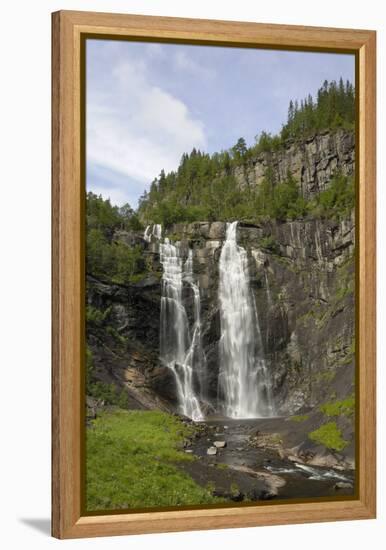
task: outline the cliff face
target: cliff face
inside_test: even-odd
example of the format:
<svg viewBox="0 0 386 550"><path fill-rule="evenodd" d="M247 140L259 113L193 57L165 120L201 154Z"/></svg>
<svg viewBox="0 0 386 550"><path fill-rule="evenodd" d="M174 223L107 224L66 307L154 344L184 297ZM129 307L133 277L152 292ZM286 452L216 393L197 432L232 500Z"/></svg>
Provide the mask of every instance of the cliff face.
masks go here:
<svg viewBox="0 0 386 550"><path fill-rule="evenodd" d="M329 182L334 173L339 169L345 176L354 174L355 152L355 137L353 131L338 130L333 133L327 132L317 134L304 141L288 140L283 148L277 151L262 153L257 156L246 166L236 168L234 172L236 179L241 187L249 185L253 187L260 185L263 181L268 169L271 169L273 179L277 184L285 180L289 171L300 185L304 198L309 198L328 187Z"/></svg>
<svg viewBox="0 0 386 550"><path fill-rule="evenodd" d="M271 223L253 227L240 225L238 229L238 243L248 251L250 282L254 292L268 367L272 377L274 397L277 409L280 413L292 413L305 408L310 408L331 398L332 394L338 398L345 397L352 392L353 376L354 328L353 278L354 270L354 224L352 218L340 223L314 221L277 224ZM182 243L194 248L194 272L198 275L202 299L201 307L204 346L208 364L207 370L208 384L212 398L216 396L218 365L218 341L220 337L220 322L218 304L218 262L227 224L216 222L173 226L172 231L180 236Z"/></svg>
<svg viewBox="0 0 386 550"><path fill-rule="evenodd" d="M261 226L238 226L238 242L248 252L250 281L254 293L263 339L266 362L272 377L274 397L278 413L289 414L310 408L333 398L344 398L353 391L354 373L354 223L352 218L341 222L297 221L280 224L268 223ZM89 329L89 341L100 368L107 380L111 377L126 383L141 394L142 388L146 388L173 405L175 401L174 381L168 369L159 364L160 274L158 243L143 243L144 255L150 274L138 283L129 287L103 284L90 278L88 297L90 304L103 310L110 308L109 321L111 329L106 343L96 329ZM194 272L198 278L201 294L201 316L204 351L207 359L206 382L211 399L215 401L217 391L218 359L218 344L220 336L220 323L218 299L219 259L227 225L221 222L203 223L172 226L169 233L180 240L183 248L192 247ZM193 311L193 296L186 296L189 311Z"/></svg>
<svg viewBox="0 0 386 550"><path fill-rule="evenodd" d="M272 379L274 400L278 414L291 414L311 409L324 402L345 398L354 391L354 265L355 225L353 216L339 222L315 219L284 222L271 221L258 225L239 224L237 232L238 244L246 249L249 265L250 283L254 293L263 341L266 362ZM162 269L158 241L146 242L139 233L118 231L114 238L127 244L136 244L141 248L145 271L137 284L119 285L88 277L87 304L104 312L103 324L89 322L87 326L87 340L92 352L98 378L106 383L112 381L127 388L133 406L156 407L172 410L176 404L176 389L171 370L159 363L160 310ZM284 180L289 170L302 187L304 196L309 197L327 187L333 173L337 170L351 176L354 168L354 137L352 133L338 131L333 134L320 134L302 143L288 142L284 151L261 154L244 168L235 168L235 174L240 186L259 185L270 166L275 183ZM220 324L218 294L220 253L225 238L226 224L222 222L199 222L190 224L176 224L166 231L165 236L180 241L182 250L193 249L193 271L199 282L201 298L202 340L207 363L205 384L211 401L215 403L218 383ZM188 315L193 317L193 296L185 289Z"/></svg>

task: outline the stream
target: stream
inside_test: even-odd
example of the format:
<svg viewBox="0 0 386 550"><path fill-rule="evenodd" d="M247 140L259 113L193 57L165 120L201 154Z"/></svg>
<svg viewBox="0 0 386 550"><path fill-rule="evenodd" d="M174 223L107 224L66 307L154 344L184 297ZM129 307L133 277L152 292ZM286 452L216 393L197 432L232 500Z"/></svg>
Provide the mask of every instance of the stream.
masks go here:
<svg viewBox="0 0 386 550"><path fill-rule="evenodd" d="M214 417L206 419L205 423L200 423L198 436L190 441L185 451L198 457L197 461L184 463L182 467L200 485L209 485L213 487L213 494L237 501L249 501L274 499L297 499L352 495L354 490L354 471L310 465L295 457L287 458L283 456L278 435L285 424L284 418L249 419L245 420ZM216 454L208 456L208 449L213 448L215 442L221 442L224 447L216 449Z"/></svg>

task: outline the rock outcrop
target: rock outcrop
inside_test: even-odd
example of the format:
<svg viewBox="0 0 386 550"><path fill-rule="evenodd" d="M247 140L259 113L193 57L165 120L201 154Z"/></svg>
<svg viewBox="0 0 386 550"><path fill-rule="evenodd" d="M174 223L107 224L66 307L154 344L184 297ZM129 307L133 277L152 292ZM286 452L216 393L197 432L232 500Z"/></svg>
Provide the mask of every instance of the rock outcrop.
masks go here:
<svg viewBox="0 0 386 550"><path fill-rule="evenodd" d="M342 222L296 221L279 224L271 222L258 226L238 226L238 242L248 252L249 270L262 332L266 360L272 377L275 402L279 413L293 414L334 398L343 398L353 391L354 374L354 219L350 218ZM112 376L116 376L138 390L146 388L171 404L175 405L175 386L170 371L159 363L160 272L158 243L143 243L144 255L149 274L138 283L126 287L101 283L90 278L88 284L88 299L90 304L104 311L109 310L107 338L98 337L98 329L90 326L88 331L89 341L100 368ZM212 399L216 397L219 360L218 347L220 336L220 324L218 300L218 262L227 224L220 222L203 222L171 226L169 233L180 240L183 247L193 249L194 272L199 280L201 296L201 315L203 342L207 363L205 384ZM188 311L193 308L193 296L187 295Z"/></svg>
<svg viewBox="0 0 386 550"><path fill-rule="evenodd" d="M255 187L262 183L269 168L274 182L279 183L286 180L289 172L299 184L304 198L309 198L322 191L327 187L334 173L340 171L345 175L351 176L354 172L355 162L355 136L353 132L341 129L334 132L328 131L316 134L303 141L288 140L280 150L261 153L251 160L247 165L238 167L233 172L241 188L248 186Z"/></svg>
<svg viewBox="0 0 386 550"><path fill-rule="evenodd" d="M274 399L278 413L287 415L309 410L326 401L343 398L354 391L354 278L355 221L353 215L342 221L313 219L282 222L270 221L257 225L239 223L238 242L248 252L250 283L253 289L263 340L265 357L272 379ZM90 321L87 325L87 340L93 354L97 377L104 382L114 382L127 387L133 406L156 407L173 410L176 404L176 391L174 378L170 370L159 362L160 309L162 269L157 239L147 243L140 233L119 230L113 239L141 247L144 270L143 278L134 284L120 285L87 277L87 304L103 312L104 320L102 324ZM302 187L304 196L309 197L325 188L336 170L348 175L354 174L354 134L340 129L332 134L319 134L302 143L288 142L285 149L260 155L244 168L236 169L235 174L240 186L260 184L269 166L276 180L283 181L289 170ZM205 383L210 400L215 401L218 385L220 322L218 299L219 259L227 225L222 222L197 222L189 224L176 224L166 230L166 236L181 242L182 250L193 249L193 269L200 286L201 304L202 340L207 363ZM193 317L193 296L186 290L187 312Z"/></svg>

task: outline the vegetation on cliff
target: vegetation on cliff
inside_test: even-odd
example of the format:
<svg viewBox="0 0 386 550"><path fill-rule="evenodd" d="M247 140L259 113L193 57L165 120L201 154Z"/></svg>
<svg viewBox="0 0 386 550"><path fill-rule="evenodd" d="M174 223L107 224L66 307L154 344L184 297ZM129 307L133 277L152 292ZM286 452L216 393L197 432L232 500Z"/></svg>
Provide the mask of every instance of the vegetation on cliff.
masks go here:
<svg viewBox="0 0 386 550"><path fill-rule="evenodd" d="M128 245L113 238L116 230L141 230L142 228L137 215L127 203L121 208L111 205L110 200L89 192L86 200L87 214L86 223L87 227L86 236L86 267L87 273L102 279L108 278L110 282L125 283L132 281L136 274L143 270L143 264L140 247L136 245Z"/></svg>
<svg viewBox="0 0 386 550"><path fill-rule="evenodd" d="M183 153L178 169L167 174L163 170L151 185L150 190L142 196L138 212L140 219L147 223L160 223L167 227L174 223L183 222L245 219L256 223L264 217L280 220L302 218L309 216L339 217L354 206L353 179L337 174L328 189L319 194L315 199L306 201L301 193L299 184L288 172L286 180L279 183L275 181L273 167L268 167L263 184L257 188L248 185L242 188L237 183L234 172L236 167L245 167L261 153L271 153L284 147L290 139L300 141L317 132L324 130L334 131L339 128L353 129L355 114L355 95L353 85L340 80L338 84L325 82L318 92L316 101L310 96L299 103L291 101L287 120L280 134L273 136L264 132L256 138L256 143L248 148L244 139L240 138L233 148L210 155L194 148L190 154Z"/></svg>
<svg viewBox="0 0 386 550"><path fill-rule="evenodd" d="M328 449L335 451L341 451L347 447L348 443L343 437L341 431L334 420L324 424L309 434L308 435L309 439L313 442L324 445Z"/></svg>
<svg viewBox="0 0 386 550"><path fill-rule="evenodd" d="M119 388L116 384L103 382L98 379L93 358L92 352L89 346L86 346L86 395L103 402L106 405L110 405L117 406L123 409L128 408L128 396L124 388ZM105 328L106 332L108 331L108 327Z"/></svg>

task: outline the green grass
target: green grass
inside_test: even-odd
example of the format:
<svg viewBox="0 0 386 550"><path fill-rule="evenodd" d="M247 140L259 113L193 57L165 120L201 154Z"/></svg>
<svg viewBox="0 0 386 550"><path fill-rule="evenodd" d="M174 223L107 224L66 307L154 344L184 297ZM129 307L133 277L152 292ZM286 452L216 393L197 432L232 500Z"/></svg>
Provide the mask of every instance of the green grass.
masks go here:
<svg viewBox="0 0 386 550"><path fill-rule="evenodd" d="M300 423L305 421L308 420L309 416L310 415L295 415L290 418L291 422L292 421Z"/></svg>
<svg viewBox="0 0 386 550"><path fill-rule="evenodd" d="M87 439L86 494L88 511L129 508L136 508L214 503L219 501L206 489L199 486L186 474L178 470L175 463L196 459L182 451L183 440L191 434L192 428L186 426L176 417L157 411L128 411L118 410L113 412L105 412L93 422L92 427L87 430Z"/></svg>
<svg viewBox="0 0 386 550"><path fill-rule="evenodd" d="M341 451L348 445L347 441L343 439L342 434L336 423L333 421L322 425L316 430L308 434L309 439L319 444L323 445L327 448L332 450Z"/></svg>
<svg viewBox="0 0 386 550"><path fill-rule="evenodd" d="M327 403L320 406L320 410L328 417L339 416L343 415L345 416L349 416L353 415L355 406L355 399L353 395L352 395L343 400Z"/></svg>

